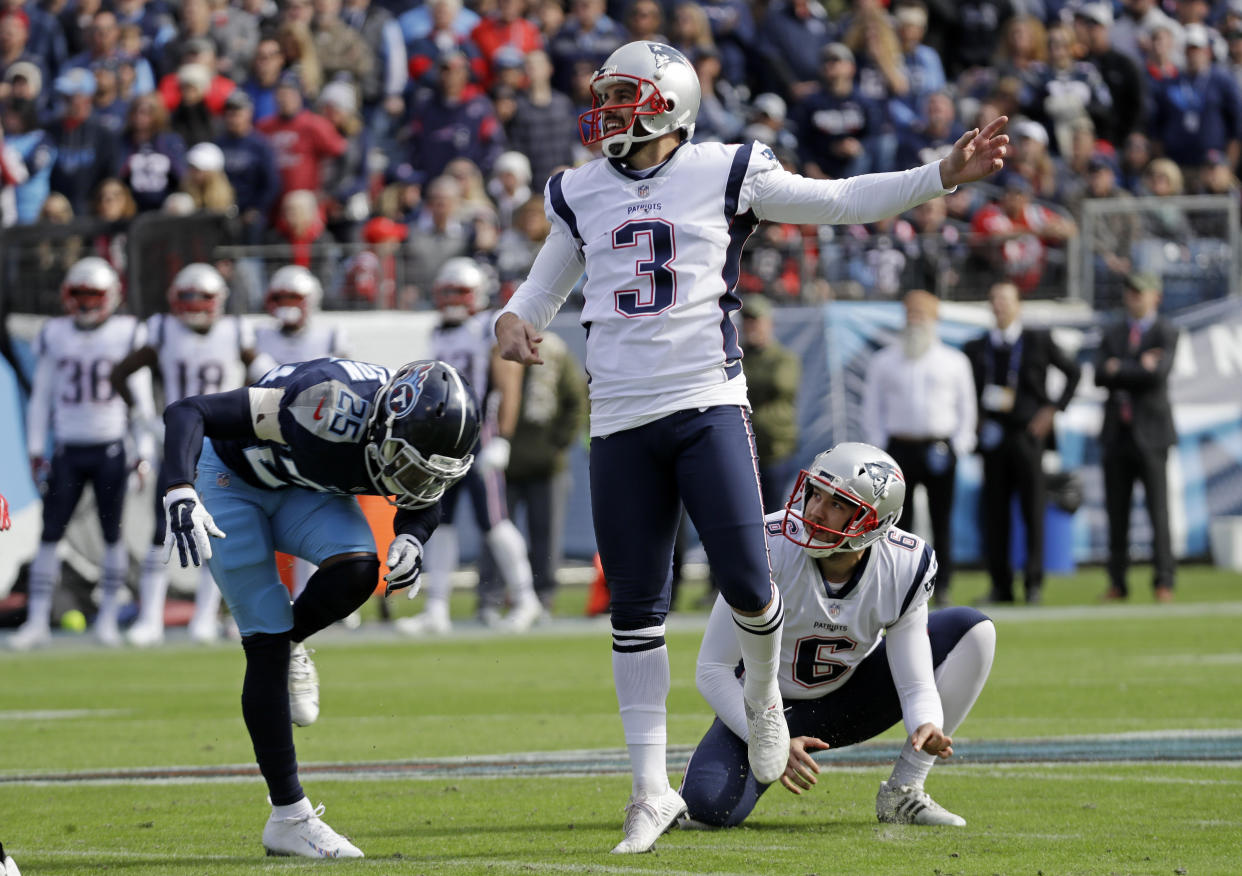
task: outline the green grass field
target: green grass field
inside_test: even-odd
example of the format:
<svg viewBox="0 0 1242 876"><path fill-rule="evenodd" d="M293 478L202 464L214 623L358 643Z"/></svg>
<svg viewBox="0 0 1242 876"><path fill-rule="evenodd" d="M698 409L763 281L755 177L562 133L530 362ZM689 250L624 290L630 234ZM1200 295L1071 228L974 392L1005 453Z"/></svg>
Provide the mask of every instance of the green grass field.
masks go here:
<svg viewBox="0 0 1242 876"><path fill-rule="evenodd" d="M250 770L251 756L238 705L243 660L236 644L203 649L175 643L155 652L98 650L85 637L61 636L51 650L25 655L0 652L0 838L28 876L47 873L238 874L350 870L382 874L633 873L704 874L1031 874L1242 874L1242 579L1203 566L1182 569L1177 603L1156 606L1136 573L1133 605L1096 605L1105 583L1099 569L1049 582L1044 607L995 610L999 649L989 684L957 738L957 757L933 770L927 789L969 823L962 830L887 826L876 823L873 796L900 744L900 730L875 743L829 755L818 788L802 797L770 790L744 828L723 832L671 832L651 855L622 858L606 854L618 839L629 783L611 675L606 622L565 621L514 639L482 634L465 622L451 639L412 643L372 621L356 632L329 630L313 641L322 682L322 716L315 726L295 731L304 783L313 802L327 803L326 819L367 852L363 861L326 862L265 858L258 838L267 813L262 782ZM670 776L676 783L687 753L711 720L693 685L693 665L704 615L676 613L671 620ZM981 575L962 574L953 596L964 603L984 589ZM584 593L570 588L559 609L565 618L579 612ZM692 602L702 584L691 582L681 602ZM471 613L464 594L454 614ZM419 606L398 599L400 612Z"/></svg>

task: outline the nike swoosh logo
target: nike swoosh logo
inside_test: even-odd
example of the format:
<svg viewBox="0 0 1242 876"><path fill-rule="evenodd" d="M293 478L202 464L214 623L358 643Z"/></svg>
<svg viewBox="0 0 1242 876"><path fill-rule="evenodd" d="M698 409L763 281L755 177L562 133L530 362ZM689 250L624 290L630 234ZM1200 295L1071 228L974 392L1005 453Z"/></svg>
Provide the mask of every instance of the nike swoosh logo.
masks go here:
<svg viewBox="0 0 1242 876"><path fill-rule="evenodd" d="M321 399L313 415L313 419L318 420L322 419L322 415L321 411L325 401L326 397Z"/></svg>

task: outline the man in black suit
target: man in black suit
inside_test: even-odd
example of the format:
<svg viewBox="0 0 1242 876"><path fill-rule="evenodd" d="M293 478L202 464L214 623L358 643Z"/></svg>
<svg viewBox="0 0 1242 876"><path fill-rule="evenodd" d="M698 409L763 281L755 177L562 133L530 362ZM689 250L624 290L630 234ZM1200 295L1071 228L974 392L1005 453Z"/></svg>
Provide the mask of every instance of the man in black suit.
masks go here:
<svg viewBox="0 0 1242 876"><path fill-rule="evenodd" d="M1112 600L1126 599L1130 514L1135 480L1143 483L1152 530L1155 597L1165 603L1173 598L1174 570L1169 526L1166 466L1169 447L1177 441L1168 393L1168 380L1178 336L1175 326L1156 315L1163 288L1158 277L1142 274L1127 277L1123 301L1127 317L1104 331L1096 362L1096 384L1109 390L1100 438L1109 534L1109 588L1104 598Z"/></svg>
<svg viewBox="0 0 1242 876"><path fill-rule="evenodd" d="M1025 593L1027 604L1040 603L1043 574L1044 526L1046 491L1041 459L1051 437L1054 413L1068 406L1080 377L1081 367L1054 342L1048 329L1025 329L1020 322L1021 305L1017 285L1001 281L990 288L989 297L997 328L963 346L971 363L978 395L978 448L984 462L981 509L987 569L992 581L985 603L1013 603L1013 569L1010 562L1011 498L1017 492L1026 532ZM1049 365L1065 375L1065 387L1056 401L1049 397L1046 386Z"/></svg>

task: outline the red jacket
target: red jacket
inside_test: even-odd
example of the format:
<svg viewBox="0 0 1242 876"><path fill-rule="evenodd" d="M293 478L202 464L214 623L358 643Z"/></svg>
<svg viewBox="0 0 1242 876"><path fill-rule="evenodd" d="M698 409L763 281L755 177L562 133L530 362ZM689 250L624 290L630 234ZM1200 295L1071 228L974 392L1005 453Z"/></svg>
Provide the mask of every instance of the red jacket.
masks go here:
<svg viewBox="0 0 1242 876"><path fill-rule="evenodd" d="M320 165L323 160L338 157L346 151L347 145L345 139L327 119L304 108L294 117L286 119L277 114L261 120L256 124L256 129L266 136L273 147L282 181L282 195L290 191L302 189L320 192Z"/></svg>

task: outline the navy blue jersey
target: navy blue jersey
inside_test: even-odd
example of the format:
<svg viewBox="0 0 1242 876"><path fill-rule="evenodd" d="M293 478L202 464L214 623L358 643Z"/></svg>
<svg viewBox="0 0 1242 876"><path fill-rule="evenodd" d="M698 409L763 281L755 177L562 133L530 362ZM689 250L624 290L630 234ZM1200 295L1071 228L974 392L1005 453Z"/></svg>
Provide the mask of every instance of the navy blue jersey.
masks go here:
<svg viewBox="0 0 1242 876"><path fill-rule="evenodd" d="M391 375L386 367L350 360L326 358L276 367L248 390L250 419L255 436L242 439L212 438L213 446L222 461L253 486L275 489L294 486L321 492L345 494L376 494L376 489L366 471L364 451L367 425L374 399Z"/></svg>

